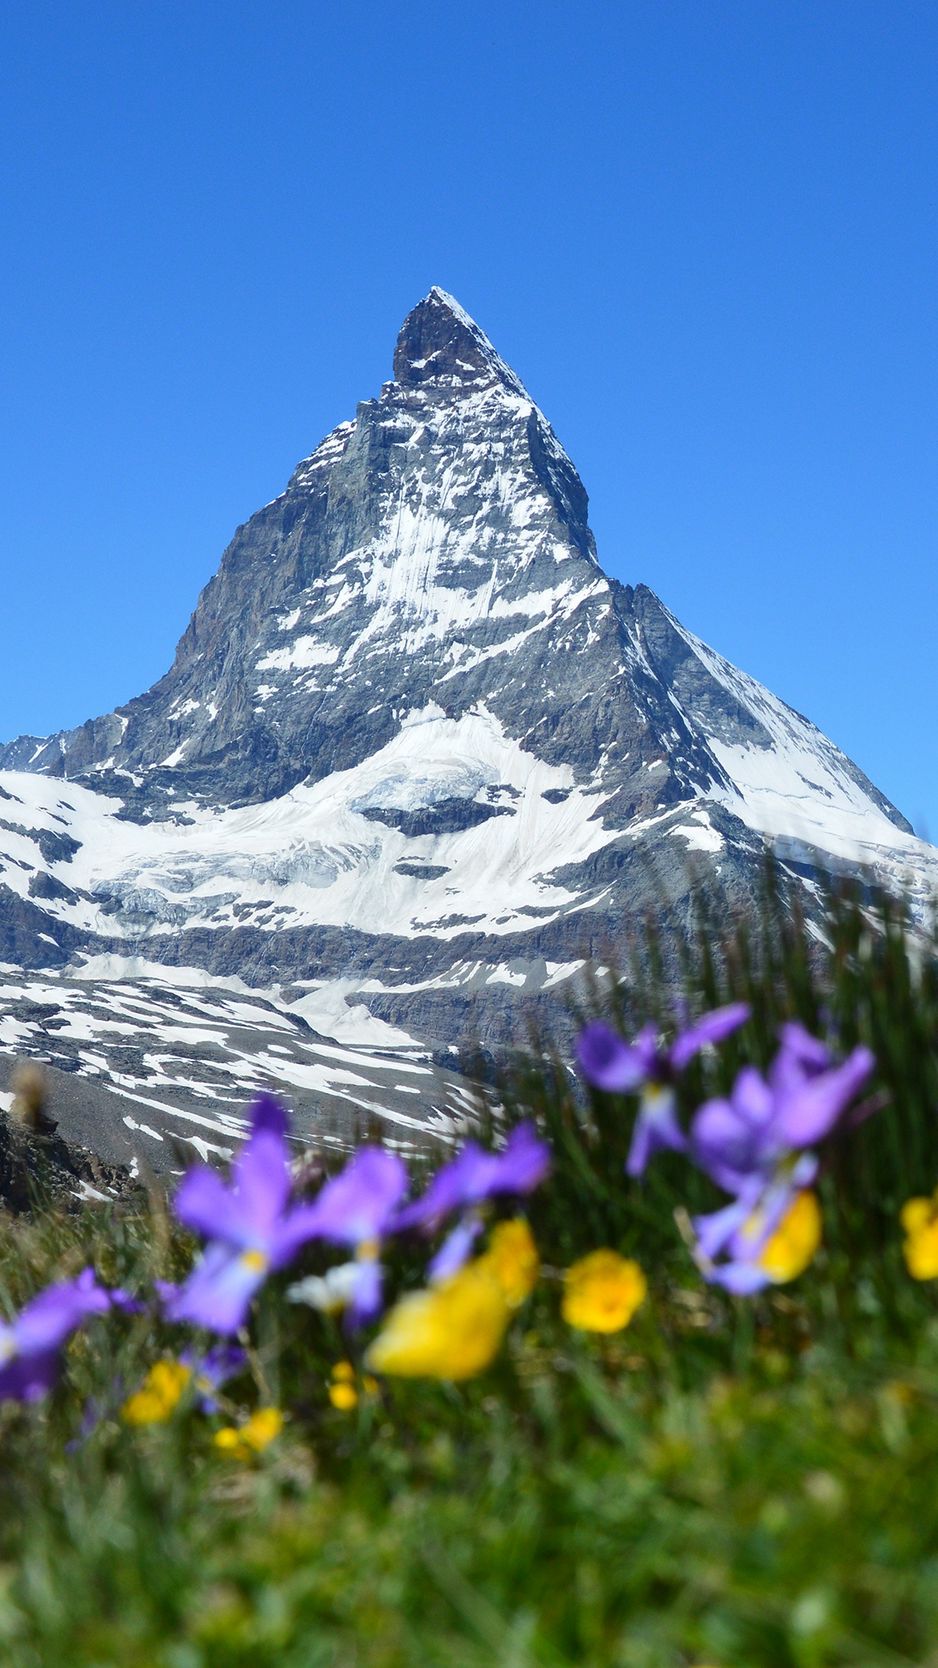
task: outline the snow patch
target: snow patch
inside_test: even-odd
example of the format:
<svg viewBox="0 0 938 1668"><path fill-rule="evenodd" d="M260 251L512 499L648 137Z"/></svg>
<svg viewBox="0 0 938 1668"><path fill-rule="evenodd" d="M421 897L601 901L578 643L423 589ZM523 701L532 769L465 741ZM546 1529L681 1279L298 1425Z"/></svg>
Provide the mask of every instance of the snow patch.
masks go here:
<svg viewBox="0 0 938 1668"><path fill-rule="evenodd" d="M288 647L270 652L257 661L256 670L279 669L283 670L302 669L333 664L339 659L340 650L336 645L324 643L311 635L297 637Z"/></svg>

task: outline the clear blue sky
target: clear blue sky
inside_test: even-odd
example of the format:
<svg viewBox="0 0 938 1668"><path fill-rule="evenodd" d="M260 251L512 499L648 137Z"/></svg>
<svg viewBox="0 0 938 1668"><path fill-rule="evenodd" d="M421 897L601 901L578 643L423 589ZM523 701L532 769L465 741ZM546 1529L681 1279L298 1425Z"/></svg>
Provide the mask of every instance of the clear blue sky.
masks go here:
<svg viewBox="0 0 938 1668"><path fill-rule="evenodd" d="M3 351L0 737L70 725L139 693L169 665L175 642L236 524L280 490L295 462L386 378L401 317L433 282L453 291L485 328L546 411L586 482L603 565L625 582L648 582L687 625L821 724L918 825L938 837L938 9L933 0L643 0L358 4L11 0L0 24Z"/></svg>

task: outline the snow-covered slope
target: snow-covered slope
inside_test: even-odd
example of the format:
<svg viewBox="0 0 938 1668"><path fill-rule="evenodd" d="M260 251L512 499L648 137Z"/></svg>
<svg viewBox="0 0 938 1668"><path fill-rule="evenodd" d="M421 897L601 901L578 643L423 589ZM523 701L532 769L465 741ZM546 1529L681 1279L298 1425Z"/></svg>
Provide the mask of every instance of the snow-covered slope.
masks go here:
<svg viewBox="0 0 938 1668"><path fill-rule="evenodd" d="M686 714L727 777L726 788L715 787L708 795L752 829L767 837L777 855L798 862L867 873L869 879L927 904L938 892L938 850L915 836L909 826L848 757L811 722L707 646L668 614L668 619L705 675L725 694L726 700ZM738 713L752 722L740 726Z"/></svg>
<svg viewBox="0 0 938 1668"><path fill-rule="evenodd" d="M231 928L249 921L270 929L321 924L371 930L377 920L385 932L451 938L466 927L500 935L524 926L528 917L584 904L581 895L549 878L559 864L579 864L616 835L596 817L603 791L576 785L571 767L549 765L523 749L483 705L455 718L432 706L404 715L395 737L363 763L260 804L220 810L195 801L179 804L166 820L127 821L122 801L55 778L0 772L0 790L12 812L0 852L0 878L15 894L29 899L40 875L52 876L59 891L42 902L48 917L75 929L136 943L158 923L179 927Z"/></svg>
<svg viewBox="0 0 938 1668"><path fill-rule="evenodd" d="M359 1094L364 1108L415 1101L412 1118L451 1116L432 1071L385 1094L388 1057L413 1062L414 1048L453 1064L458 1048L505 1042L530 1010L556 1007L562 986L651 906L679 924L701 876L722 891L728 909L744 907L767 839L802 885L819 866L858 869L924 897L938 884L938 859L854 765L812 725L687 632L647 588L609 581L598 565L582 483L546 418L479 328L446 293L434 288L403 323L392 379L300 463L283 493L240 527L200 600L166 677L127 707L51 738L23 738L0 750L0 955L12 968L44 969L46 996L24 995L12 973L0 1001L0 1048L54 1055L46 1019L25 1020L23 1003L49 1007L55 989L72 1028L74 1074L164 1101L205 1117L205 1096L228 1104L290 1044L277 1069L310 1118ZM154 1028L153 1058L169 1059L179 1026L207 1008L205 1048L222 1050L208 1076L156 1073L148 1087L104 1013L120 1016L131 988ZM324 1075L323 1037L368 1052L365 1087ZM267 1017L247 1035L228 1009L253 989Z"/></svg>
<svg viewBox="0 0 938 1668"><path fill-rule="evenodd" d="M309 1021L330 1012L328 992L256 991L236 979L219 986L197 968L168 969L134 958L89 960L69 976L0 966L0 1054L43 1059L56 1086L54 1108L69 1139L101 1150L103 1157L160 1171L177 1167L185 1147L204 1157L228 1157L246 1129L245 1102L257 1088L270 1088L290 1098L296 1134L313 1134L324 1144L344 1145L357 1134L377 1129L387 1143L406 1148L430 1138L448 1140L476 1116L485 1098L402 1033L341 1002L343 1041L319 1033Z"/></svg>

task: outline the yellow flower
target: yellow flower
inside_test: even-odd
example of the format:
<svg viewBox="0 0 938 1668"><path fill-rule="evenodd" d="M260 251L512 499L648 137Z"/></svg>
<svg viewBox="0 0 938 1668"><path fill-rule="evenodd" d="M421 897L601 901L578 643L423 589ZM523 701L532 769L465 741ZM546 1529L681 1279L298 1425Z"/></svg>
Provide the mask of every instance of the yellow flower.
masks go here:
<svg viewBox="0 0 938 1668"><path fill-rule="evenodd" d="M903 1249L908 1271L917 1281L938 1278L938 1189L930 1198L918 1197L908 1200L900 1212L900 1220L906 1236Z"/></svg>
<svg viewBox="0 0 938 1668"><path fill-rule="evenodd" d="M483 1259L478 1259L438 1285L406 1296L393 1308L365 1357L366 1365L377 1372L405 1376L426 1376L447 1380L466 1380L487 1368L500 1346L511 1314L505 1294Z"/></svg>
<svg viewBox="0 0 938 1668"><path fill-rule="evenodd" d="M350 1411L358 1405L360 1394L354 1367L347 1361L341 1361L333 1368L328 1391L329 1399L333 1407L341 1411ZM361 1389L367 1396L377 1393L378 1385L374 1378L366 1374L361 1378Z"/></svg>
<svg viewBox="0 0 938 1668"><path fill-rule="evenodd" d="M213 1440L216 1447L240 1460L246 1460L262 1452L279 1436L283 1427L283 1416L279 1409L272 1407L258 1409L241 1427L224 1427L215 1433Z"/></svg>
<svg viewBox="0 0 938 1668"><path fill-rule="evenodd" d="M821 1241L822 1219L817 1197L812 1191L803 1191L797 1195L775 1232L770 1236L759 1255L758 1262L774 1283L781 1284L795 1279L809 1265L816 1253Z"/></svg>
<svg viewBox="0 0 938 1668"><path fill-rule="evenodd" d="M518 1307L529 1295L537 1280L540 1266L537 1249L527 1222L522 1217L497 1224L491 1235L488 1250L478 1261L478 1266L482 1266L490 1272L503 1292L506 1301L511 1308Z"/></svg>
<svg viewBox="0 0 938 1668"><path fill-rule="evenodd" d="M137 1425L144 1425L163 1422L169 1418L175 1409L191 1377L191 1369L176 1361L164 1360L156 1363L149 1371L142 1387L125 1401L121 1410L121 1416L126 1423Z"/></svg>
<svg viewBox="0 0 938 1668"><path fill-rule="evenodd" d="M577 1329L607 1333L616 1332L627 1325L647 1294L647 1282L638 1264L609 1249L599 1249L577 1261L565 1272L562 1311L565 1321Z"/></svg>

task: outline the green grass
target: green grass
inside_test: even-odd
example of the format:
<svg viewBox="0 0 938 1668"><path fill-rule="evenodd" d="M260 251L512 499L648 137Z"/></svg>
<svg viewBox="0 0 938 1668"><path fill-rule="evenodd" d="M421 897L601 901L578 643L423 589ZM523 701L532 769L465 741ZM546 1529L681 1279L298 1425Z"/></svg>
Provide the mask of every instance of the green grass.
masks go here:
<svg viewBox="0 0 938 1668"><path fill-rule="evenodd" d="M832 900L828 953L797 923L765 913L761 928L723 943L703 927L682 972L693 1011L734 995L753 1000L753 1023L687 1079L686 1108L729 1081L743 1059L767 1060L776 1023L789 1014L876 1049L882 1109L837 1150L823 1182L825 1247L797 1283L742 1304L704 1287L678 1234L674 1211L717 1202L681 1162L662 1161L640 1189L621 1175L632 1113L620 1100L580 1100L563 1062L540 1058L503 1088L514 1111L533 1108L556 1148L556 1171L530 1212L547 1271L490 1372L462 1387L399 1381L343 1414L328 1403L328 1373L345 1348L333 1324L283 1301L282 1280L265 1289L253 1323L251 1368L228 1388L233 1409L276 1399L288 1415L284 1434L254 1463L235 1462L212 1447L212 1432L232 1411L209 1419L185 1402L165 1426L132 1430L115 1417L119 1396L87 1439L72 1446L87 1396L106 1396L115 1378L134 1390L157 1355L179 1346L179 1332L143 1315L96 1321L71 1344L65 1381L43 1407L0 1409L0 1663L18 1668L464 1668L884 1668L938 1665L938 1287L908 1279L896 1216L905 1197L938 1184L938 964L934 944L911 939L897 913L872 932L864 899ZM0 1286L9 1308L92 1260L105 1280L140 1287L185 1269L191 1249L155 1201L127 1207L37 1211L31 1219L0 1218ZM649 1276L650 1297L627 1330L607 1340L573 1333L560 1321L556 1269L601 1243L638 1257ZM623 994L623 1025L668 1009L649 954L637 957ZM406 1256L393 1265L398 1285L418 1284L420 1267Z"/></svg>

